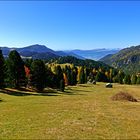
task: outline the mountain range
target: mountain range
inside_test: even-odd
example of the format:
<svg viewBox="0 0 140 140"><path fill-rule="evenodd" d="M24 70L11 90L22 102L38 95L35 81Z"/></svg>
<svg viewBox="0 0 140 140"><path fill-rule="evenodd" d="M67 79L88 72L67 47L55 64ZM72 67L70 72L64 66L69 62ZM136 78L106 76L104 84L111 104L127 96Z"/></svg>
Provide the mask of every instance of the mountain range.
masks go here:
<svg viewBox="0 0 140 140"><path fill-rule="evenodd" d="M121 49L103 49L85 50L80 50L62 51L55 51L49 48L44 45L34 44L36 45L32 45L25 47L21 48L17 48L1 47L4 57L7 57L10 51L13 50L17 50L21 56L22 58L26 58L39 59L48 60L56 58L58 58L66 56L73 56L79 59L85 60L86 59L91 59L100 61L112 67L121 69L126 72L131 73L136 73L140 72L140 45L136 46L134 46L120 50Z"/></svg>
<svg viewBox="0 0 140 140"><path fill-rule="evenodd" d="M1 51L2 50L4 56L7 57L10 51L13 50L17 50L23 59L24 58L40 59L48 60L49 59L57 58L61 56L73 56L81 59L85 59L84 58L75 54L70 52L68 53L66 53L62 51L55 51L49 48L44 45L34 44L36 45L32 45L25 47L21 48L17 48L1 47Z"/></svg>
<svg viewBox="0 0 140 140"><path fill-rule="evenodd" d="M57 58L61 56L73 56L80 59L89 59L98 60L108 54L113 54L119 51L119 49L102 49L86 50L79 50L63 51L65 50L59 51L55 51L49 48L44 45L34 44L36 45L31 45L26 47L20 48L13 48L5 47L1 47L2 52L3 50L3 54L6 58L7 57L10 51L13 50L17 50L23 58L27 58L40 59L46 59L44 60L48 59Z"/></svg>

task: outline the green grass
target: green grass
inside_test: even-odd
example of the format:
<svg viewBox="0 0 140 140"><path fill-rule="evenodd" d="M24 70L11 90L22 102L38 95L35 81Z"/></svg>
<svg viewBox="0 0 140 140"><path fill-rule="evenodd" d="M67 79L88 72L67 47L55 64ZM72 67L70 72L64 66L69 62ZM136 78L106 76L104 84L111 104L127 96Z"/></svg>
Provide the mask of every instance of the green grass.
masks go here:
<svg viewBox="0 0 140 140"><path fill-rule="evenodd" d="M21 95L16 91L5 93L0 93L0 139L51 139L103 139L140 139L140 102L132 102L112 101L110 98L112 95L120 91L126 91L134 96L135 98L140 99L140 86L131 86L115 84L112 89L106 88L104 83L97 83L97 85L80 85L72 87L67 87L66 92L63 94L59 92L52 92L40 94L27 92L28 93L24 94L23 90Z"/></svg>

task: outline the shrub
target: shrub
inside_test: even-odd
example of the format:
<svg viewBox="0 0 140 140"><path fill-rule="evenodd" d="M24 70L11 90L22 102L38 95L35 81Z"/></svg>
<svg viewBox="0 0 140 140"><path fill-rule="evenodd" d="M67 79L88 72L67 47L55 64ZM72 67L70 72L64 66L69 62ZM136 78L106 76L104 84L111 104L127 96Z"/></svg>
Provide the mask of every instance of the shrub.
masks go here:
<svg viewBox="0 0 140 140"><path fill-rule="evenodd" d="M126 92L120 92L118 93L111 97L111 98L113 101L122 100L134 102L138 102L137 101L133 96Z"/></svg>

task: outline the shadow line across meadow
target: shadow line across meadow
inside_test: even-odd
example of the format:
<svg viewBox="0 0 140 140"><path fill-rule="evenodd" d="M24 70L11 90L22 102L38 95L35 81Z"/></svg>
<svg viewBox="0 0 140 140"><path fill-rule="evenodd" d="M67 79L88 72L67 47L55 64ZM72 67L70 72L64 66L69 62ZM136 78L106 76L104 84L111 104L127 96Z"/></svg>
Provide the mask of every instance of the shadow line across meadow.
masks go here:
<svg viewBox="0 0 140 140"><path fill-rule="evenodd" d="M6 88L4 89L0 89L0 94L6 94L14 96L53 96L68 95L85 95L83 94L77 93L73 93L75 92L71 90L67 90L67 89L63 92L53 89L45 89L44 91L40 92L31 91L30 89L21 88L19 89L10 89L12 88L8 89L10 88Z"/></svg>
<svg viewBox="0 0 140 140"><path fill-rule="evenodd" d="M47 91L39 92L31 91L27 89L23 89L23 88L16 90L18 89L12 89L4 88L6 89L1 89L0 91L1 93L15 96L59 96L53 93L57 93L55 92L52 91L52 92L49 91L48 93Z"/></svg>

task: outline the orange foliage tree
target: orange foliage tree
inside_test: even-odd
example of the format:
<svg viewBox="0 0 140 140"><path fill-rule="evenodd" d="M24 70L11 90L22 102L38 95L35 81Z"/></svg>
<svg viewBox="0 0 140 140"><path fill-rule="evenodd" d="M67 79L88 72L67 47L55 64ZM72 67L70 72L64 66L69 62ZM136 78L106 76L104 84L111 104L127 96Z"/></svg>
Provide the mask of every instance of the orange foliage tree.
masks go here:
<svg viewBox="0 0 140 140"><path fill-rule="evenodd" d="M68 79L66 74L64 72L63 74L65 85L68 85Z"/></svg>
<svg viewBox="0 0 140 140"><path fill-rule="evenodd" d="M30 69L26 66L24 66L26 77L29 78L30 76Z"/></svg>

